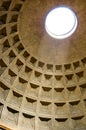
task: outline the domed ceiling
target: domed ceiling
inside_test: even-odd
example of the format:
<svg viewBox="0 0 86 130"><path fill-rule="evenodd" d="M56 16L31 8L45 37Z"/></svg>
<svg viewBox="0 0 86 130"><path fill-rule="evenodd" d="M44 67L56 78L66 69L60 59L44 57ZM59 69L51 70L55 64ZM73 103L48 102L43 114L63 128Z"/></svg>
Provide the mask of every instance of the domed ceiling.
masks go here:
<svg viewBox="0 0 86 130"><path fill-rule="evenodd" d="M86 2L83 0L0 0L0 129L3 130L56 130L86 130L86 35L85 37L86 31L86 16L85 18L86 10ZM49 11L60 5L64 5L70 7L76 14L78 21L78 26L74 34L68 38L62 40L54 39L48 35L45 29L45 20Z"/></svg>
<svg viewBox="0 0 86 130"><path fill-rule="evenodd" d="M85 24L86 19L85 15L85 11L84 11L86 6L85 3L83 5L83 1L80 0L78 3L78 0L73 1L63 0L50 0L50 2L46 1L41 1L37 0L39 1L26 1L22 9L21 13L19 17L19 25L18 27L19 35L24 45L30 53L32 55L41 61L48 63L56 64L60 64L67 63L77 60L84 57L86 54L86 45L85 43L86 39L85 35L84 35L86 31ZM64 5L69 7L73 9L77 16L78 20L78 27L76 31L71 37L64 40L59 40L51 38L46 32L45 29L45 21L46 17L50 10L60 5Z"/></svg>

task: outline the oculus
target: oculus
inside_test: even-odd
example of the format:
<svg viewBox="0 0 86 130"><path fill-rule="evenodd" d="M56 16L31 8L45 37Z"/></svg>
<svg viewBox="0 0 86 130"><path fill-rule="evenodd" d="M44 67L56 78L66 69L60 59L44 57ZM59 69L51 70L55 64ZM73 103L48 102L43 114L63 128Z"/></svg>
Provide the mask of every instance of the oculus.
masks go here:
<svg viewBox="0 0 86 130"><path fill-rule="evenodd" d="M77 19L76 15L71 8L64 6L58 6L58 7L50 11L47 15L45 21L45 28L48 34L52 37L58 39L63 39L68 37L72 35L75 31L77 27Z"/></svg>

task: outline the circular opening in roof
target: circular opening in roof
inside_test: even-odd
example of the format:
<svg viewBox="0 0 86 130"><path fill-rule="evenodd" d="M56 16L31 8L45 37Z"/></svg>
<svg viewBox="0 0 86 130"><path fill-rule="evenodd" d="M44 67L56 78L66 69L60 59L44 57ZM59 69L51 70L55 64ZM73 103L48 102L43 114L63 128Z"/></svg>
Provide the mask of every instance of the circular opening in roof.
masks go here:
<svg viewBox="0 0 86 130"><path fill-rule="evenodd" d="M45 28L48 34L52 37L58 39L63 39L68 37L72 35L75 31L77 27L77 18L74 12L68 7L62 6L60 6L50 11L47 16L45 22Z"/></svg>

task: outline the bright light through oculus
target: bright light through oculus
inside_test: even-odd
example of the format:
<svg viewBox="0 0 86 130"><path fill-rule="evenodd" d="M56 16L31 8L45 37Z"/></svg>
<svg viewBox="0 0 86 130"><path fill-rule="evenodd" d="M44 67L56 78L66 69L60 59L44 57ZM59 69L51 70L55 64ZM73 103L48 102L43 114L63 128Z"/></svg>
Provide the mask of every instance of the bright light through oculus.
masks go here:
<svg viewBox="0 0 86 130"><path fill-rule="evenodd" d="M69 8L63 6L59 6L61 7L58 7L50 11L47 16L45 22L45 28L48 34L54 38L59 39L63 39L68 37L72 35L76 29L77 27L77 18L74 12Z"/></svg>

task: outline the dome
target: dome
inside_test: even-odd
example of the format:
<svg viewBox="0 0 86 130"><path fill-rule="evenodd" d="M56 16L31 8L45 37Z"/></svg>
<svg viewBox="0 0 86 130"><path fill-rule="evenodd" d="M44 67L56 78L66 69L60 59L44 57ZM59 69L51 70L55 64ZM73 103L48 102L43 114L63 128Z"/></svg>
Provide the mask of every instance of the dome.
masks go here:
<svg viewBox="0 0 86 130"><path fill-rule="evenodd" d="M3 130L64 130L86 130L86 37L85 35L86 31L86 27L85 23L86 19L85 15L86 13L86 3L81 0L76 0L72 1L66 0L30 0L1 0L0 3L0 129ZM77 19L78 24L76 29L74 33L69 37L62 39L57 39L50 36L47 32L45 28L45 21L48 13L55 8L60 6L69 7L74 13Z"/></svg>

